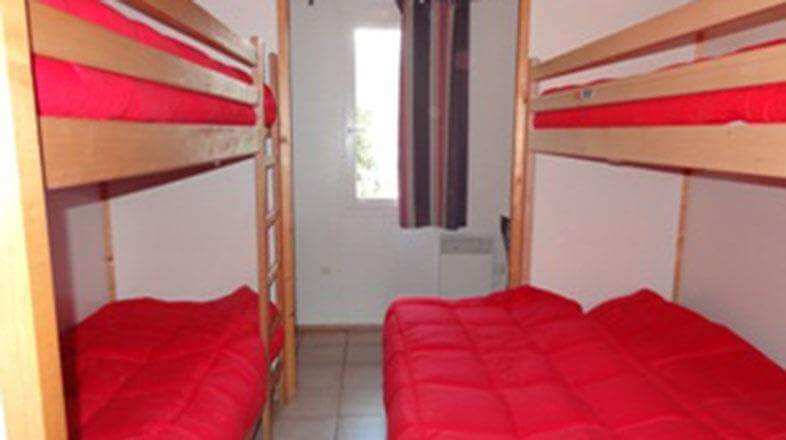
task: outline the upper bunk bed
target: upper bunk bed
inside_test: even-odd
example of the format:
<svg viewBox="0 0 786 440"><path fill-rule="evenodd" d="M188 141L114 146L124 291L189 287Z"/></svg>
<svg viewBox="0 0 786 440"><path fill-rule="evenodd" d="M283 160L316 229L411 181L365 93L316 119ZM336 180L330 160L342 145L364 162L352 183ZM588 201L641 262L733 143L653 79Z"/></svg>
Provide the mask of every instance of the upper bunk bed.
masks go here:
<svg viewBox="0 0 786 440"><path fill-rule="evenodd" d="M669 66L650 73L621 78L604 79L587 84L549 90L531 97L532 124L529 141L534 152L558 154L637 164L786 178L786 154L779 144L786 134L786 107L783 103L786 92L786 45L782 39L745 48L727 55ZM541 63L532 63L529 80L533 83L695 42L784 17L784 1L725 2L713 0L696 1Z"/></svg>
<svg viewBox="0 0 786 440"><path fill-rule="evenodd" d="M755 0L740 2L717 0L696 0L542 62L530 58L530 0L520 0L517 60L514 137L511 179L511 211L509 281L513 287L529 281L533 209L534 156L539 153L676 170L699 171L786 179L786 109L782 99L786 90L786 45L781 40L750 47L727 55L669 66L649 73L620 78L609 78L582 85L539 91L542 82L678 47L691 45L767 23L786 17L786 0ZM675 270L675 286L680 275L678 263Z"/></svg>
<svg viewBox="0 0 786 440"><path fill-rule="evenodd" d="M252 155L268 134L264 126L257 127L258 107L261 98L258 90L263 82L259 43L242 39L201 9L184 8L181 1L124 1L130 6L153 17L234 60L237 66L223 63L140 22L131 19L101 1L85 0L29 0L34 77L47 188L54 189L165 171ZM271 125L275 110L271 95L266 93L267 126Z"/></svg>

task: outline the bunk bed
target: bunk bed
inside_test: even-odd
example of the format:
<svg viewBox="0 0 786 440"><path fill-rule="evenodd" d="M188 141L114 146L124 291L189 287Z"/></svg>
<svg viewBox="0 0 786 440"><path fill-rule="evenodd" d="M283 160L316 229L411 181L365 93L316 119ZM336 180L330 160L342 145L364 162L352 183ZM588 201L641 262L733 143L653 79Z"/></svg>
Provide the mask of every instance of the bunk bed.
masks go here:
<svg viewBox="0 0 786 440"><path fill-rule="evenodd" d="M626 78L614 78L539 92L540 82L730 33L785 17L786 0L723 1L697 0L544 62L529 59L530 0L520 0L511 196L509 291L457 301L423 298L398 299L388 311L384 332L385 405L388 417L388 439L456 438L460 439L583 438L786 438L786 371L729 330L679 305L687 178L683 177L683 191L675 261L673 303L646 289L606 302L586 311L567 297L529 286L535 154L548 154L689 172L693 170L773 178L786 178L786 118L782 108L786 70L783 41L776 41L744 49L722 57L701 59Z"/></svg>
<svg viewBox="0 0 786 440"><path fill-rule="evenodd" d="M171 38L97 0L15 0L3 3L0 18L0 98L3 106L1 164L3 225L1 258L4 271L2 331L7 352L0 363L0 377L9 438L250 438L261 424L263 438L271 438L271 406L278 391L286 404L295 394L294 268L288 27L288 2L279 2L279 55L270 54L272 89L264 84L265 48L257 38L243 39L195 3L187 0L123 0L124 5L185 38ZM105 187L115 181L185 169L200 171L242 158L256 161L255 179L259 293L245 287L212 302L168 302L150 299L113 301L60 338L55 317L52 272L45 211L47 191L96 184ZM113 277L109 205L105 202L105 233L108 273ZM222 62L182 40L190 39L232 61Z"/></svg>

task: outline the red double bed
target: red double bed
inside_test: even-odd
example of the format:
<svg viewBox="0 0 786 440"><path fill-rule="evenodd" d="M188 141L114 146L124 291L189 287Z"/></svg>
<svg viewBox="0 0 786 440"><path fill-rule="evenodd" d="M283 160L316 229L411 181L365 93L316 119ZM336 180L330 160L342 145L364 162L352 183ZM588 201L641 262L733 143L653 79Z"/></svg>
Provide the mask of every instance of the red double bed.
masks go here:
<svg viewBox="0 0 786 440"><path fill-rule="evenodd" d="M576 302L531 286L467 300L403 299L391 306L386 319L384 341L385 404L388 418L388 438L392 440L450 439L454 440L571 439L672 439L735 438L786 439L786 372L733 333L680 306L668 303L652 292L644 291L608 302L585 314Z"/></svg>
<svg viewBox="0 0 786 440"><path fill-rule="evenodd" d="M259 295L244 287L223 298L208 302L167 302L150 299L138 299L114 302L102 308L63 337L61 347L70 435L74 439L242 439L253 426L265 403L268 387L268 367L259 333ZM273 333L271 341L271 357L277 357L283 347L283 329L279 326ZM272 323L278 312L271 304Z"/></svg>
<svg viewBox="0 0 786 440"><path fill-rule="evenodd" d="M677 125L715 125L735 122L754 123L765 123L786 122L786 83L772 83L748 87L611 104L536 112L533 123L536 129L582 128ZM727 56L785 44L786 40L776 40L743 48ZM589 84L563 87L545 91L544 95L568 91L578 92L587 86L608 81L601 80ZM707 62L713 58L703 58L694 63ZM660 70L667 70L685 65L679 64Z"/></svg>

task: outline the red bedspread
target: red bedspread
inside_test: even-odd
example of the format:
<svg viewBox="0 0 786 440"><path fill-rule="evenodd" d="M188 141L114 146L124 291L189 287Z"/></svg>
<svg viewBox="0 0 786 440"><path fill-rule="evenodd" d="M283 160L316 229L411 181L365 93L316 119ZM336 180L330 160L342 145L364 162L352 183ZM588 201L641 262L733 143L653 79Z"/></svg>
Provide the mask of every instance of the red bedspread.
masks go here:
<svg viewBox="0 0 786 440"><path fill-rule="evenodd" d="M106 306L83 322L62 339L62 351L66 397L72 439L240 439L252 426L265 401L267 369L259 336L258 303L259 296L248 288L241 288L229 296L210 302L166 302L149 299L121 301ZM271 344L273 352L278 353L283 345L283 333L279 328Z"/></svg>
<svg viewBox="0 0 786 440"><path fill-rule="evenodd" d="M39 115L50 116L158 122L204 123L253 125L255 121L254 108L250 106L211 96L99 70L72 63L36 55L33 63ZM145 25L127 18L97 0L41 0L46 4L84 19L123 35L221 73L249 83L251 79L245 72L223 65L203 53L175 40L162 35Z"/></svg>
<svg viewBox="0 0 786 440"><path fill-rule="evenodd" d="M617 301L584 316L575 302L532 288L523 288L486 297L454 302L435 299L407 299L396 302L389 311L385 325L385 398L389 440L428 439L478 440L539 439L621 439L786 438L786 373L736 336L679 307L670 306L647 293Z"/></svg>
<svg viewBox="0 0 786 440"><path fill-rule="evenodd" d="M738 121L750 123L765 123L786 122L786 82L758 86L637 101L588 107L539 112L535 114L534 123L535 128L574 128L679 125L723 124ZM784 43L783 39L740 49L737 53ZM544 92L547 94L563 90L578 89L584 86L570 86ZM696 62L707 61L703 59Z"/></svg>

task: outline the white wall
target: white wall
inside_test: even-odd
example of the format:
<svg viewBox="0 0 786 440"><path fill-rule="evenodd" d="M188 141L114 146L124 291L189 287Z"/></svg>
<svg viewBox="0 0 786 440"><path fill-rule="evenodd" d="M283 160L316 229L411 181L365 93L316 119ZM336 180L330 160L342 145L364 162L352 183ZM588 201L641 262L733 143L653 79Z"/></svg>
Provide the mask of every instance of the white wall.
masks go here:
<svg viewBox="0 0 786 440"><path fill-rule="evenodd" d="M48 211L49 229L54 276L58 322L60 329L66 329L74 325L108 302L108 279L105 261L103 223L103 209L97 186L86 187L52 192L48 194Z"/></svg>
<svg viewBox="0 0 786 440"><path fill-rule="evenodd" d="M305 1L292 3L293 43L295 158L299 322L306 324L380 323L387 305L396 295L432 295L439 292L439 231L432 229L402 231L398 225L397 211L393 207L370 209L356 206L351 193L352 171L345 145L344 130L352 101L352 26L360 20L372 22L397 20L398 12L392 0L318 0L312 8ZM513 71L516 14L515 3L507 0L488 0L472 4L471 39L469 212L468 227L459 233L491 236L498 240L498 216L505 211L501 195L508 189L508 160L511 142Z"/></svg>
<svg viewBox="0 0 786 440"><path fill-rule="evenodd" d="M786 309L786 235L783 228L786 217L786 187L783 182L747 180L739 180L726 176L702 176L691 179L684 260L683 289L682 302L687 305L730 327L782 365L786 367L786 344L784 324ZM775 24L706 43L706 52L711 55L728 52L741 46L784 36L786 32L786 22L780 22Z"/></svg>
<svg viewBox="0 0 786 440"><path fill-rule="evenodd" d="M241 284L257 285L256 242L254 199L254 169L252 161L247 160L206 173L173 181L167 184L145 187L144 179L122 187L113 184L113 189L125 192L112 201L113 242L115 254L118 298L148 295L169 299L205 299L225 294ZM199 0L200 4L241 35L260 35L269 51L277 49L277 29L274 0L233 0L229 1Z"/></svg>
<svg viewBox="0 0 786 440"><path fill-rule="evenodd" d="M254 163L250 159L230 166L148 189L133 192L113 198L112 219L118 298L124 298L145 295L170 299L202 299L224 295L241 284L256 286L256 246L254 188Z"/></svg>
<svg viewBox="0 0 786 440"><path fill-rule="evenodd" d="M643 286L648 286L669 295L672 287L675 236L678 218L680 177L676 174L551 156L539 155L536 161L532 283L566 293L589 307L607 298L626 294ZM645 1L587 0L538 0L533 2L532 21L533 31L531 45L532 56L544 60L589 41L687 2L683 0ZM568 77L544 86L643 72L672 62L693 59L693 48L689 47L615 65Z"/></svg>

